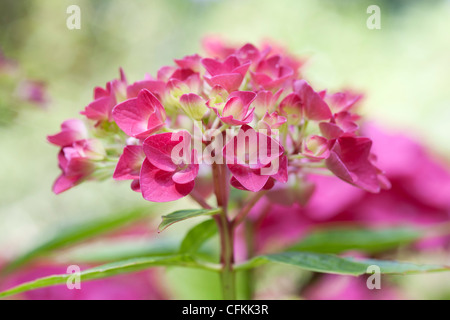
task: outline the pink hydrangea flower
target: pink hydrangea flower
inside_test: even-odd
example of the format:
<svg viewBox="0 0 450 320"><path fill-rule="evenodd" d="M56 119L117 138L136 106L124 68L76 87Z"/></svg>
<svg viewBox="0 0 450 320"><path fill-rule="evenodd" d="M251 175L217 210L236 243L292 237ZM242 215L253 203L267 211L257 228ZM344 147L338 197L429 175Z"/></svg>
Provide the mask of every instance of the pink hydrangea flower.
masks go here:
<svg viewBox="0 0 450 320"><path fill-rule="evenodd" d="M277 102L284 90L280 89L274 95L271 91L263 90L259 91L254 101L253 105L255 109L255 113L259 118L263 118L267 113L271 114L276 111L277 107Z"/></svg>
<svg viewBox="0 0 450 320"><path fill-rule="evenodd" d="M218 85L230 92L238 90L250 66L249 62L241 64L239 60L235 55L230 55L225 61L221 62L217 60L208 58L203 59L202 63L208 73L204 78L207 83L212 87Z"/></svg>
<svg viewBox="0 0 450 320"><path fill-rule="evenodd" d="M268 130L267 131L270 136L272 128L273 129L278 129L284 124L288 121L285 117L279 115L278 112L274 112L270 114L267 112L258 123L258 129Z"/></svg>
<svg viewBox="0 0 450 320"><path fill-rule="evenodd" d="M256 86L266 90L275 90L281 88L289 80L293 78L294 74L293 69L288 66L281 63L282 59L280 55L274 55L260 61L254 72L251 73L252 80Z"/></svg>
<svg viewBox="0 0 450 320"><path fill-rule="evenodd" d="M166 115L164 108L160 102L151 92L146 89L142 89L136 98L129 99L115 106L112 112L113 117L118 126L128 135L140 139L144 139L153 133L161 129L165 125Z"/></svg>
<svg viewBox="0 0 450 320"><path fill-rule="evenodd" d="M89 178L96 168L95 160L103 160L106 154L101 143L97 140L89 139L91 140L80 140L76 141L70 145L62 148L58 156L59 166L62 171L62 173L55 182L53 188L54 193L58 194L71 188L77 185L83 181Z"/></svg>
<svg viewBox="0 0 450 320"><path fill-rule="evenodd" d="M71 119L64 121L61 125L61 132L54 135L50 135L46 138L49 142L57 146L63 147L68 146L79 140L83 140L88 138L88 131L83 121L76 119Z"/></svg>
<svg viewBox="0 0 450 320"><path fill-rule="evenodd" d="M227 100L225 103L213 104L209 100L208 105L217 115L222 121L223 123L231 125L243 125L252 122L254 109L253 108L249 110L251 104L257 95L252 92L236 91L229 95Z"/></svg>
<svg viewBox="0 0 450 320"><path fill-rule="evenodd" d="M142 166L140 173L140 184L143 197L147 200L155 202L162 202L173 201L188 195L193 189L195 184L194 181L198 173L199 165L195 163L196 153L190 148L191 136L188 131L183 131L176 134L172 133L164 133L151 136L144 141L143 148L146 158ZM184 150L190 150L190 154L177 154L176 161L174 161L174 149L180 146L180 142L183 144Z"/></svg>
<svg viewBox="0 0 450 320"><path fill-rule="evenodd" d="M289 177L295 181L313 167L317 167L319 172L327 173L331 172L348 183L373 192L390 185L376 165L370 139L359 136L359 116L353 111L361 96L348 92L329 94L325 91L316 91L306 80L299 78L300 59L295 59L278 46L271 47L266 45L261 48L248 44L238 47L226 46L220 40L209 40L205 42L206 50L211 53L209 57L193 54L174 60L174 65L165 66L159 69L155 78L147 74L144 78L129 85L122 69L120 78L107 83L106 89L96 87L93 102L81 113L94 122L95 134L105 145L106 155L103 160L84 159L89 164L80 179L64 173L62 181L69 186L94 176L98 177L110 174L117 180L132 180L132 190L141 191L145 199L152 201L173 201L192 192L199 163L190 163L192 159L199 157L199 162L215 158L219 154L231 149L230 143L238 138L241 133L258 131L257 140L275 141L277 151L271 156L264 154L269 148L263 143L258 147L264 156L254 164L245 161L225 163L232 177L230 183L234 187L255 192L275 188L277 183L286 183ZM211 156L195 148L181 164L168 165L170 151L176 148L176 143L168 140L174 136L177 130L190 134L197 147L206 148L214 145L210 140L210 132L219 131L215 138L228 137ZM71 147L78 141L88 139L87 134L77 122L70 121L64 123L59 134L49 137L49 141L63 148ZM225 161L243 160L225 154ZM277 171L267 174L272 165L279 166ZM116 161L115 171L111 170L110 165ZM191 130L194 126L199 129L199 133ZM161 142L166 141L168 146L162 147ZM226 129L231 131L231 136L227 136ZM253 156L252 151L245 156ZM60 162L64 168L65 160Z"/></svg>
<svg viewBox="0 0 450 320"><path fill-rule="evenodd" d="M131 186L134 191L141 192L140 188L140 184L139 180L142 164L145 159L145 154L142 146L138 145L129 145L125 147L123 152L118 162L114 172L113 177L116 180L132 180Z"/></svg>
<svg viewBox="0 0 450 320"><path fill-rule="evenodd" d="M294 92L299 96L301 103L302 109L306 118L310 120L314 120L318 121L331 119L332 115L331 110L320 94L313 90L311 86L304 80L298 80L293 83L294 88Z"/></svg>
<svg viewBox="0 0 450 320"><path fill-rule="evenodd" d="M224 148L223 153L228 167L233 176L232 185L240 189L248 190L256 192L262 189L270 189L273 185L273 179L284 182L287 182L287 159L284 155L284 148L276 141L272 138L259 132L248 126L244 126L235 137L230 140ZM247 142L245 136L250 133L250 141ZM275 162L276 164L273 168L269 169ZM242 145L247 143L247 146Z"/></svg>
<svg viewBox="0 0 450 320"><path fill-rule="evenodd" d="M122 69L120 69L120 79L116 79L112 81L107 83L106 90L100 87L96 87L94 91L94 101L89 104L81 114L86 116L89 119L97 121L97 123L104 121L111 121L112 119L111 114L112 110L117 103L126 99L127 95L127 82L126 77Z"/></svg>
<svg viewBox="0 0 450 320"><path fill-rule="evenodd" d="M372 142L369 138L359 137L342 137L336 140L335 140L332 148L330 148L330 154L326 161L327 168L338 177L347 182L358 186L370 192L378 193L381 188L389 189L391 187L383 177L382 172L372 164L370 151L372 146Z"/></svg>

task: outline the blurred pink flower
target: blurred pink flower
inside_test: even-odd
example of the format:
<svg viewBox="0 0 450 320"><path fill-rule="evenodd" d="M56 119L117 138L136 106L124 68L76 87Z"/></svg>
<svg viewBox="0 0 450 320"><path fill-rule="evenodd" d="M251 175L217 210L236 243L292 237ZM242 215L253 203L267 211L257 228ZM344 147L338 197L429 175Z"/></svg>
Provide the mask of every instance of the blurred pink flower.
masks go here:
<svg viewBox="0 0 450 320"><path fill-rule="evenodd" d="M302 296L309 300L397 300L402 299L402 294L392 286L382 283L381 289L368 290L366 283L366 277L341 276L328 274L322 276L314 285L307 288Z"/></svg>
<svg viewBox="0 0 450 320"><path fill-rule="evenodd" d="M42 81L28 80L24 80L18 85L16 95L23 101L25 101L41 107L45 107L48 103L49 99L47 95L47 85Z"/></svg>
<svg viewBox="0 0 450 320"><path fill-rule="evenodd" d="M356 188L332 176L308 175L305 182L314 184L315 191L306 204L286 199L292 192L297 192L297 200L308 193L310 188L295 189L287 184L288 192L281 186L273 189L274 197L270 194L253 209L250 217L258 221L256 236L257 247L263 251L272 246L285 246L298 240L313 228L323 224L336 223L354 223L370 227L415 225L420 226L430 225L450 221L450 175L449 166L439 161L421 145L404 135L387 133L371 123L363 127L363 133L373 140L373 150L378 156L377 163L386 170L386 174L393 187L375 194ZM444 238L433 244L448 245L448 239Z"/></svg>

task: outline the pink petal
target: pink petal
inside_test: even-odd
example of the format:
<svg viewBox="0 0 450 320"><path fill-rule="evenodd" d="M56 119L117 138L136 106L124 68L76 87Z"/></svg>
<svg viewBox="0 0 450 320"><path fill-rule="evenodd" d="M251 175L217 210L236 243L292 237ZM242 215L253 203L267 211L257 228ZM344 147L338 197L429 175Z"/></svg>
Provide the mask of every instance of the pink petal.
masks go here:
<svg viewBox="0 0 450 320"><path fill-rule="evenodd" d="M228 164L228 167L234 178L241 183L244 188L250 191L255 192L260 191L266 184L270 176L265 175L261 175L257 174L255 170L249 168L241 165L234 165Z"/></svg>
<svg viewBox="0 0 450 320"><path fill-rule="evenodd" d="M238 90L243 80L244 79L242 75L238 73L231 73L227 74L223 74L215 76L210 77L206 76L204 76L205 81L212 87L216 86L217 85L222 87L229 92L235 91Z"/></svg>
<svg viewBox="0 0 450 320"><path fill-rule="evenodd" d="M279 168L276 174L271 177L282 183L286 183L288 180L288 160L287 156L283 155L279 158Z"/></svg>
<svg viewBox="0 0 450 320"><path fill-rule="evenodd" d="M306 117L311 120L315 120L317 121L330 119L332 116L331 110L325 102L318 93L314 91L310 85L304 80L298 80L294 82L294 91L299 94L302 101L305 112Z"/></svg>
<svg viewBox="0 0 450 320"><path fill-rule="evenodd" d="M256 98L256 94L254 92L248 91L234 91L236 92L232 92L229 96L229 99L236 97L240 99L243 105L248 107L255 99Z"/></svg>
<svg viewBox="0 0 450 320"><path fill-rule="evenodd" d="M99 121L105 121L103 120L110 121L110 113L115 104L115 100L109 96L105 96L95 100L88 105L85 110L80 112L80 114L85 115L89 119Z"/></svg>
<svg viewBox="0 0 450 320"><path fill-rule="evenodd" d="M158 96L161 97L164 91L166 85L165 82L161 81L151 80L142 80L144 81L139 81L127 87L127 97L128 99L137 97L142 89L146 89Z"/></svg>
<svg viewBox="0 0 450 320"><path fill-rule="evenodd" d="M234 177L232 177L230 181L230 184L235 188L241 190L248 191L252 191L247 189ZM269 190L273 188L275 184L275 180L273 178L269 178L266 183L262 189L263 190Z"/></svg>
<svg viewBox="0 0 450 320"><path fill-rule="evenodd" d="M370 192L376 193L380 191L380 187L379 173L376 167L372 165L369 158L372 142L370 139L362 137L340 137L333 148L329 158L326 161L327 167L340 178L346 181L354 184Z"/></svg>
<svg viewBox="0 0 450 320"><path fill-rule="evenodd" d="M165 120L165 111L158 99L149 91L146 89L142 89L137 98L129 99L118 105L113 109L112 115L118 126L128 135L142 139L161 128L164 124Z"/></svg>
<svg viewBox="0 0 450 320"><path fill-rule="evenodd" d="M189 194L194 189L194 181L186 184L176 184L172 179L173 173L161 170L154 166L147 160L145 160L142 167L140 177L140 186L144 199L154 202L168 202L177 200Z"/></svg>
<svg viewBox="0 0 450 320"><path fill-rule="evenodd" d="M53 191L55 194L59 194L70 189L71 188L77 185L78 185L82 178L82 176L75 176L69 177L64 175L60 175L54 183L53 187Z"/></svg>
<svg viewBox="0 0 450 320"><path fill-rule="evenodd" d="M86 139L88 135L86 127L82 121L77 119L71 119L63 122L61 126L61 132L54 135L48 135L47 140L51 143L63 147L70 145L74 142L78 140Z"/></svg>
<svg viewBox="0 0 450 320"><path fill-rule="evenodd" d="M320 130L321 132L324 137L328 139L336 139L340 137L344 134L344 132L340 127L333 123L326 122L322 122L319 124Z"/></svg>
<svg viewBox="0 0 450 320"><path fill-rule="evenodd" d="M184 169L175 173L174 174L172 178L175 183L180 184L184 184L192 182L196 177L198 174L199 169L199 165L197 164L190 164Z"/></svg>
<svg viewBox="0 0 450 320"><path fill-rule="evenodd" d="M145 157L142 146L133 145L125 146L123 153L120 157L114 172L113 178L116 180L127 180L139 178L140 170Z"/></svg>
<svg viewBox="0 0 450 320"><path fill-rule="evenodd" d="M232 116L234 120L243 120L243 119L247 113L248 109L248 105L246 108L243 103L243 102L240 98L236 97L231 97L227 102L222 112L222 116L225 118Z"/></svg>
<svg viewBox="0 0 450 320"><path fill-rule="evenodd" d="M207 58L203 59L202 59L201 63L202 63L208 73L212 76L220 75L221 74L225 72L226 72L222 63L219 61L215 59Z"/></svg>
<svg viewBox="0 0 450 320"><path fill-rule="evenodd" d="M180 158L180 154L174 155L172 153L173 149L181 143L184 150L191 150L190 146L191 142L191 136L189 132L185 131L181 131L177 133L178 137L173 134L175 133L165 133L153 135L146 139L143 144L143 150L148 160L159 169L164 171L173 172L178 169L179 165L175 163L176 161L185 160ZM190 157L191 155L183 155L183 157ZM185 163L189 161L184 161Z"/></svg>
<svg viewBox="0 0 450 320"><path fill-rule="evenodd" d="M260 53L258 49L253 45L249 43L248 43L244 45L244 46L237 50L236 55L241 61L248 61L255 62L259 60L260 58Z"/></svg>
<svg viewBox="0 0 450 320"><path fill-rule="evenodd" d="M195 55L186 56L182 59L176 59L174 60L177 65L182 68L189 69L191 69L197 72L199 71L200 63L202 59L200 58L202 57L197 54L193 54Z"/></svg>

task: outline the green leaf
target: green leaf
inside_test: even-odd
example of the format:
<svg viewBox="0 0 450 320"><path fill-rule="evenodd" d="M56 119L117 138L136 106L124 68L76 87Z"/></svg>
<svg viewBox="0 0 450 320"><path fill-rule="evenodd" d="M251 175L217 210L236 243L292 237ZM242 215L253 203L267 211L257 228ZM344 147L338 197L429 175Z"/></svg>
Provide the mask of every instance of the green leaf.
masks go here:
<svg viewBox="0 0 450 320"><path fill-rule="evenodd" d="M168 227L177 222L179 222L187 219L205 215L213 215L217 214L221 212L221 209L210 209L212 210L204 209L194 209L190 210L179 210L164 216L162 216L162 221L158 228L160 232L164 230Z"/></svg>
<svg viewBox="0 0 450 320"><path fill-rule="evenodd" d="M161 257L138 258L107 264L80 272L80 279L81 283L86 281L98 279L115 276L120 274L136 272L157 266L175 266L193 268L215 271L219 271L219 268L211 265L201 264L188 256L182 255L173 255L175 256ZM74 275L72 274L62 274L58 275L54 275L42 278L22 284L0 293L0 298L1 298L40 288L67 283L67 280Z"/></svg>
<svg viewBox="0 0 450 320"><path fill-rule="evenodd" d="M438 265L420 265L409 263L394 261L388 261L369 259L358 259L347 257L339 257L334 255L328 254L301 252L283 252L285 253L274 254L256 257L251 260L235 267L236 270L245 270L260 266L271 262L292 265L307 270L315 272L359 276L367 273L367 267L374 265L379 266L382 274L411 274L427 272L431 272L450 271L449 267Z"/></svg>
<svg viewBox="0 0 450 320"><path fill-rule="evenodd" d="M58 261L62 261L72 263L88 263L93 264L104 263L142 257L152 257L173 255L177 253L179 245L178 241L174 241L167 239L163 239L156 241L154 241L132 239L130 240L112 240L105 242L83 245L66 251L57 255Z"/></svg>
<svg viewBox="0 0 450 320"><path fill-rule="evenodd" d="M416 229L408 228L396 228L380 230L357 229L339 228L338 229L324 230L315 232L307 236L298 243L291 247L288 251L302 251L322 253L339 253L350 250L358 250L373 253L383 251L413 242L423 236L423 232Z"/></svg>
<svg viewBox="0 0 450 320"><path fill-rule="evenodd" d="M119 228L131 222L136 221L144 217L150 213L148 208L138 208L123 214L125 213L117 213L107 217L67 227L60 230L45 241L10 262L1 272L2 274L6 274L26 264L36 258L44 256L57 249L65 248L66 247Z"/></svg>
<svg viewBox="0 0 450 320"><path fill-rule="evenodd" d="M182 242L178 253L188 253L193 254L197 252L200 248L204 242L213 237L218 231L216 223L213 219L209 219L195 226L189 230Z"/></svg>

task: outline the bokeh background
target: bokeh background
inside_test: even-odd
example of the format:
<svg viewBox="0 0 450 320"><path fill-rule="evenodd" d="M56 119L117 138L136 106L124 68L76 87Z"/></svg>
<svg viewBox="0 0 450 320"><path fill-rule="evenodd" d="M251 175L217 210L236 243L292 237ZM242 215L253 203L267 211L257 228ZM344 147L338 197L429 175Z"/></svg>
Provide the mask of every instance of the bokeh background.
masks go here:
<svg viewBox="0 0 450 320"><path fill-rule="evenodd" d="M149 205L137 194L129 191L129 185L114 182L88 183L56 197L50 190L58 172L55 148L46 142L46 135L56 133L63 119L75 117L92 99L92 89L118 76L118 68L123 67L130 81L141 79L147 73L154 74L160 66L170 64L172 59L201 51L201 39L207 35L219 35L232 43L260 42L268 38L285 46L294 54L309 58L303 74L319 89L353 88L366 94L362 114L386 127L407 133L429 148L443 161L450 161L450 36L450 1L423 1L403 0L387 1L279 0L139 0L130 1L114 0L103 1L73 0L1 0L0 5L0 47L6 57L15 60L27 78L45 81L49 100L45 108L30 105L17 111L15 117L0 126L0 260L6 260L25 250L51 232L73 222L108 216L112 212L136 206ZM166 272L168 288L174 298L219 298L216 280L199 271L187 271L174 268ZM403 282L406 296L417 299L450 296L449 283L439 276L413 276ZM73 3L81 7L81 30L70 30L66 27L67 7ZM366 27L367 7L376 3L381 9L381 30L370 30ZM153 205L155 221L148 226L153 229L161 215L175 208L175 204ZM163 235L153 237L179 237L187 227L181 226ZM10 89L0 88L3 96L13 94ZM449 261L448 253L443 253L443 261Z"/></svg>

